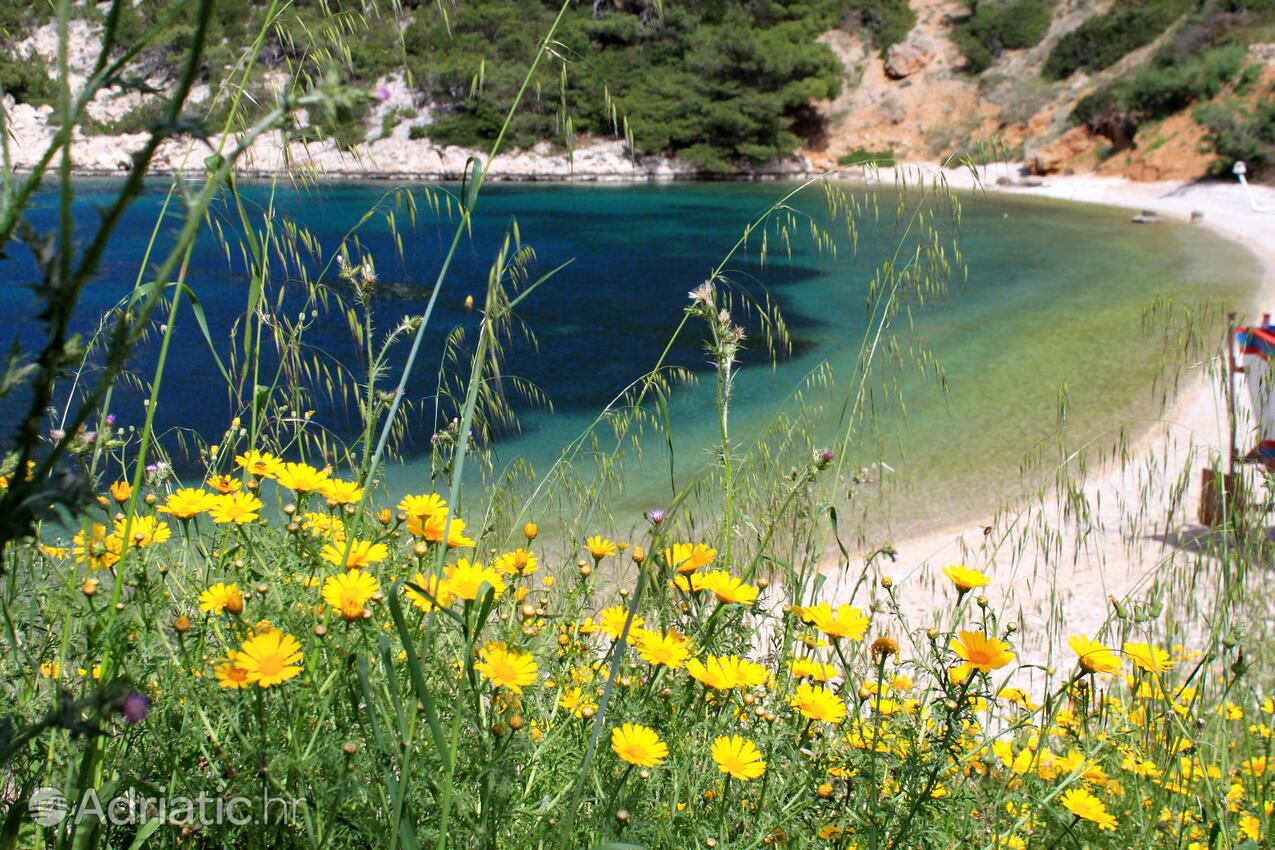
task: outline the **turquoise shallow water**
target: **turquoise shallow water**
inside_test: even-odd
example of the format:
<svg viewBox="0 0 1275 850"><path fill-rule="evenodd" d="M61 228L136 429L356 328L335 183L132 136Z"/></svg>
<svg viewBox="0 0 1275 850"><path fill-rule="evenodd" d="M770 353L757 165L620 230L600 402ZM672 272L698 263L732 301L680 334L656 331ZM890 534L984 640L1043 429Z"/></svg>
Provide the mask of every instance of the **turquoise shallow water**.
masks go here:
<svg viewBox="0 0 1275 850"><path fill-rule="evenodd" d="M995 502L1022 489L1018 469L1026 453L1056 427L1059 394L1066 388L1073 438L1103 434L1117 425L1144 426L1155 410L1150 387L1164 351L1141 331L1142 313L1157 296L1190 303L1204 297L1243 310L1259 277L1254 258L1208 231L1181 225L1132 226L1127 211L1038 200L964 195L959 237L968 276L954 281L947 295L914 311L915 328L898 339L932 348L947 377L946 394L906 370L900 384L907 416L881 402L894 394L874 386L876 433L857 442L855 463L884 459L893 467L888 511L872 502L865 507L879 528L955 522L985 513ZM488 265L512 220L536 254L539 272L573 259L571 266L520 305L519 316L539 339L537 348L516 341L506 371L536 384L554 405L553 414L521 405L522 433L501 434L494 447L498 468L523 457L542 473L609 400L655 363L686 305L686 292L699 284L757 214L791 187L780 184L692 184L655 186L494 185L484 189L472 237L464 242L409 389L415 399L432 395L445 332L459 325L474 333L478 317L462 307L465 293L481 295ZM777 230L769 230L769 265L759 265L760 234L727 267L738 292L773 297L791 327L793 354L770 367L754 327L733 403L733 436L746 447L778 412L791 408L790 394L823 364L838 378L833 388L807 395L831 412L817 421L821 437L832 440L835 412L848 387L868 322L864 301L873 271L900 243L892 190L880 192L879 217L862 210L857 253L842 241L835 256L811 249L803 222L793 228L793 257L784 258ZM666 500L702 466L717 432L701 329L696 326L671 349L670 364L696 371L701 380L675 390L669 407L674 445L673 468L663 440L649 440L642 461L629 464L619 505L633 514ZM389 229L379 218L369 221L358 234L382 278L374 306L382 329L423 308L451 231L422 209L415 226L405 231L400 259ZM189 428L215 440L233 414L205 347L188 315L181 319L184 345L170 367L157 417L162 429ZM383 184L328 184L279 192L274 202L278 213L308 227L328 253L388 188ZM188 281L206 308L214 340L224 348L245 301L246 279L238 259L207 237L196 248ZM85 300L82 329L131 287L163 193L156 186L132 211ZM20 252L5 264L15 285L0 291L0 304L12 334L28 334L34 265ZM407 463L387 473L394 493L425 489L421 466L435 422L413 421ZM309 338L342 362L357 362L342 316L323 317ZM86 227L111 183L87 180L79 189L79 220ZM340 436L355 433L349 411L319 404L316 417ZM140 400L124 392L115 411L123 424L141 422ZM243 188L248 203L265 207L268 187L254 184ZM823 204L817 190L795 206L820 218ZM153 350L133 364L142 375L153 367ZM32 216L38 224L54 220L51 204ZM233 228L229 211L219 210L218 220Z"/></svg>

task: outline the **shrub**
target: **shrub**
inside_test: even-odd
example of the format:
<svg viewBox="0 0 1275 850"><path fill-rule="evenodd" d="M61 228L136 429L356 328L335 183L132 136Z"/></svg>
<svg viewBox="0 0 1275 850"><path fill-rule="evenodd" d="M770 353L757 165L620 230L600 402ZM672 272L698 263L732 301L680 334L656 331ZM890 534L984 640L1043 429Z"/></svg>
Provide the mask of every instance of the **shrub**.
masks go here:
<svg viewBox="0 0 1275 850"><path fill-rule="evenodd" d="M1258 178L1275 173L1275 101L1275 88L1253 108L1246 108L1234 101L1202 104L1195 111L1195 118L1208 129L1210 142L1218 157L1215 169L1222 174L1228 172L1236 161L1244 161L1252 175Z"/></svg>
<svg viewBox="0 0 1275 850"><path fill-rule="evenodd" d="M56 82L43 58L35 54L24 56L15 56L7 52L0 51L0 90L14 97L16 101L36 105L50 104L56 96L57 89Z"/></svg>
<svg viewBox="0 0 1275 850"><path fill-rule="evenodd" d="M1101 88L1078 102L1071 115L1072 122L1086 124L1091 131L1106 136L1119 148L1130 144L1140 124L1165 117L1186 108L1192 103L1216 97L1227 85L1244 86L1249 76L1245 47L1233 45L1211 49L1199 55L1182 55L1167 50L1129 77Z"/></svg>
<svg viewBox="0 0 1275 850"><path fill-rule="evenodd" d="M863 165L868 165L880 167L894 167L896 163L895 156L891 150L873 152L858 148L853 151L838 158L838 165L844 166Z"/></svg>
<svg viewBox="0 0 1275 850"><path fill-rule="evenodd" d="M1050 80L1064 79L1079 70L1098 71L1109 67L1130 52L1153 41L1190 7L1192 0L1133 0L1116 4L1109 12L1089 18L1081 26L1062 37L1052 50L1043 67L1042 74Z"/></svg>
<svg viewBox="0 0 1275 850"><path fill-rule="evenodd" d="M975 0L971 8L971 14L957 24L953 32L954 41L965 59L969 71L979 73L988 68L1003 51L1029 48L1039 43L1048 30L1052 17L1052 3L1048 0L999 0L992 2Z"/></svg>
<svg viewBox="0 0 1275 850"><path fill-rule="evenodd" d="M850 0L849 7L852 15L858 20L859 24L870 31L875 45L883 51L894 44L903 41L916 23L917 19L907 0Z"/></svg>

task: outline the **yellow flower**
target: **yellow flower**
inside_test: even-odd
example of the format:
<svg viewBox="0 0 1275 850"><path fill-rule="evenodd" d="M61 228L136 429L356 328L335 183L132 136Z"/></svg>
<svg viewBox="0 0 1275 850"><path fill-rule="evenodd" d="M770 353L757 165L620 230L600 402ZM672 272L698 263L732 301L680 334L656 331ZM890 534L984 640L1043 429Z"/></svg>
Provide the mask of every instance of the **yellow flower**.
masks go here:
<svg viewBox="0 0 1275 850"><path fill-rule="evenodd" d="M237 583L219 583L211 586L198 597L200 611L217 615L226 612L236 616L242 613L244 606L244 598L242 592Z"/></svg>
<svg viewBox="0 0 1275 850"><path fill-rule="evenodd" d="M220 524L230 523L239 524L245 524L253 522L259 519L259 513L263 506L262 501L250 492L234 492L212 497L212 504L209 512L215 523Z"/></svg>
<svg viewBox="0 0 1275 850"><path fill-rule="evenodd" d="M129 541L136 548L142 549L152 545L165 542L171 537L171 530L167 524L152 516L135 516L130 524L125 516L117 514L114 527L114 533L120 540L124 540L124 529L127 524Z"/></svg>
<svg viewBox="0 0 1275 850"><path fill-rule="evenodd" d="M1061 799L1063 806L1076 816L1097 824L1100 830L1116 830L1116 820L1107 810L1103 802L1088 791L1082 788L1074 788L1065 792Z"/></svg>
<svg viewBox="0 0 1275 850"><path fill-rule="evenodd" d="M364 490L357 482L346 481L339 479L330 479L321 486L319 492L330 505L344 505L357 503L363 498Z"/></svg>
<svg viewBox="0 0 1275 850"><path fill-rule="evenodd" d="M513 551L500 555L493 564L496 569L503 573L510 575L525 575L536 572L538 568L536 556L531 552L521 547Z"/></svg>
<svg viewBox="0 0 1275 850"><path fill-rule="evenodd" d="M474 541L464 535L466 523L458 517L448 518L448 513L445 508L441 512L424 517L409 514L408 525L408 533L432 543L441 543L444 538L444 530L446 530L448 548L458 548L473 547Z"/></svg>
<svg viewBox="0 0 1275 850"><path fill-rule="evenodd" d="M768 677L768 670L761 665L735 656L721 656L707 655L705 662L697 658L688 660L686 668L689 675L708 688L723 691L739 688L755 687L764 683Z"/></svg>
<svg viewBox="0 0 1275 850"><path fill-rule="evenodd" d="M831 690L823 686L802 682L796 690L790 700L790 705L798 710L806 719L837 724L843 720L846 714L846 707L843 701Z"/></svg>
<svg viewBox="0 0 1275 850"><path fill-rule="evenodd" d="M709 565L715 560L716 551L703 544L678 543L663 551L663 556L667 565L682 574L689 574Z"/></svg>
<svg viewBox="0 0 1275 850"><path fill-rule="evenodd" d="M265 688L287 681L300 673L303 656L299 642L294 637L272 628L248 638L234 655L233 660L235 666L245 671L246 682Z"/></svg>
<svg viewBox="0 0 1275 850"><path fill-rule="evenodd" d="M694 594L699 592L704 589L704 575L699 573L692 573L688 574L677 574L669 581L671 586L684 592Z"/></svg>
<svg viewBox="0 0 1275 850"><path fill-rule="evenodd" d="M659 765L668 755L668 748L653 729L638 724L626 723L619 727L613 728L611 745L613 750L620 759L632 765L640 767L651 767Z"/></svg>
<svg viewBox="0 0 1275 850"><path fill-rule="evenodd" d="M122 504L128 501L132 493L132 487L127 481L119 480L110 485L110 494L117 504Z"/></svg>
<svg viewBox="0 0 1275 850"><path fill-rule="evenodd" d="M524 535L529 542L535 539L538 535L538 527L536 523L532 522L529 522L524 525L523 531Z"/></svg>
<svg viewBox="0 0 1275 850"><path fill-rule="evenodd" d="M767 765L754 743L738 735L716 737L711 748L711 755L721 772L731 777L744 781L756 779L763 775Z"/></svg>
<svg viewBox="0 0 1275 850"><path fill-rule="evenodd" d="M385 544L361 540L343 541L326 544L321 553L322 559L336 566L352 569L360 568L383 561L388 555L388 549Z"/></svg>
<svg viewBox="0 0 1275 850"><path fill-rule="evenodd" d="M188 520L199 514L208 510L214 503L215 496L204 490L195 488L181 488L168 496L164 504L158 508L158 512L170 514L178 519Z"/></svg>
<svg viewBox="0 0 1275 850"><path fill-rule="evenodd" d="M91 569L108 569L119 561L122 548L121 538L113 533L108 536L105 525L98 523L92 523L88 535L82 530L73 537L73 554L78 562L88 565Z"/></svg>
<svg viewBox="0 0 1275 850"><path fill-rule="evenodd" d="M486 584L492 587L495 597L500 597L506 586L500 572L476 562L472 563L462 557L458 562L445 568L445 578L443 585L448 592L462 599L475 602L479 597L482 585Z"/></svg>
<svg viewBox="0 0 1275 850"><path fill-rule="evenodd" d="M60 677L61 669L60 663L56 661L47 661L39 664L39 669L42 676L46 678L56 679Z"/></svg>
<svg viewBox="0 0 1275 850"><path fill-rule="evenodd" d="M1015 775L1024 775L1030 770L1035 758L1035 752L1029 747L1024 747L1015 755L1010 742L1003 740L998 740L992 744L992 751L1005 767L1009 768Z"/></svg>
<svg viewBox="0 0 1275 850"><path fill-rule="evenodd" d="M397 505L397 509L412 517L420 519L428 518L437 515L445 515L447 511L446 503L438 494L428 494L426 495L409 495L403 498Z"/></svg>
<svg viewBox="0 0 1275 850"><path fill-rule="evenodd" d="M988 638L984 632L962 631L951 642L951 650L964 661L953 673L953 679L958 682L963 681L974 670L987 673L1005 666L1015 659L1015 655L1009 651L1009 644L994 638Z"/></svg>
<svg viewBox="0 0 1275 850"><path fill-rule="evenodd" d="M532 684L536 680L537 666L532 654L509 650L504 643L489 643L480 650L482 661L475 664L474 668L496 687L502 687L516 694L521 694L523 688Z"/></svg>
<svg viewBox="0 0 1275 850"><path fill-rule="evenodd" d="M1083 634L1079 634L1071 637L1068 642L1069 646L1077 655L1080 666L1087 673L1093 674L1100 673L1113 673L1118 671L1121 665L1119 659L1111 649Z"/></svg>
<svg viewBox="0 0 1275 850"><path fill-rule="evenodd" d="M414 605L423 611L428 612L435 608L435 600L440 607L447 607L454 601L455 597L448 589L446 584L433 575L427 578L419 572L413 576L411 583L425 592L424 594L408 585L405 589L407 595Z"/></svg>
<svg viewBox="0 0 1275 850"><path fill-rule="evenodd" d="M944 573L953 583L960 594L966 593L974 589L987 586L991 581L990 577L977 570L954 564L944 569Z"/></svg>
<svg viewBox="0 0 1275 850"><path fill-rule="evenodd" d="M558 704L577 718L581 718L591 711L596 711L597 704L592 696L579 687L571 687L563 690Z"/></svg>
<svg viewBox="0 0 1275 850"><path fill-rule="evenodd" d="M316 535L324 537L333 542L345 542L344 527L339 518L326 513L306 512L302 518L302 525L304 529Z"/></svg>
<svg viewBox="0 0 1275 850"><path fill-rule="evenodd" d="M1174 662L1170 659L1168 653L1163 650L1144 643L1136 643L1126 642L1123 646L1123 653L1130 658L1137 667L1147 673L1158 674L1166 672L1174 666Z"/></svg>
<svg viewBox="0 0 1275 850"><path fill-rule="evenodd" d="M380 589L377 580L366 570L349 570L328 577L323 586L322 597L332 608L346 620L354 620L363 617L365 605Z"/></svg>
<svg viewBox="0 0 1275 850"><path fill-rule="evenodd" d="M721 603L735 603L745 605L752 605L756 600L759 594L758 589L745 583L740 579L730 575L726 570L716 570L702 574L701 587L713 593Z"/></svg>
<svg viewBox="0 0 1275 850"><path fill-rule="evenodd" d="M802 619L812 624L821 632L834 639L848 638L854 640L862 640L870 620L858 608L843 604L834 610L828 603L821 603L816 606L803 608Z"/></svg>
<svg viewBox="0 0 1275 850"><path fill-rule="evenodd" d="M795 658L791 660L790 665L793 677L798 680L810 678L820 682L826 682L840 675L836 667L830 664L823 663L811 658Z"/></svg>
<svg viewBox="0 0 1275 850"><path fill-rule="evenodd" d="M241 690L250 687L247 670L238 666L232 657L213 669L221 688Z"/></svg>
<svg viewBox="0 0 1275 850"><path fill-rule="evenodd" d="M236 464L248 473L260 478L275 478L283 468L283 462L271 453L263 453L253 449L235 458Z"/></svg>
<svg viewBox="0 0 1275 850"><path fill-rule="evenodd" d="M608 539L599 535L595 535L587 538L584 548L596 560L600 560L605 557L614 556L618 550L616 544Z"/></svg>
<svg viewBox="0 0 1275 850"><path fill-rule="evenodd" d="M210 476L206 481L207 485L211 487L219 493L223 495L235 492L241 489L242 485L242 481L228 474Z"/></svg>
<svg viewBox="0 0 1275 850"><path fill-rule="evenodd" d="M304 494L320 490L328 482L330 475L326 470L319 470L306 463L283 463L276 473L277 482L281 486L292 490L298 494Z"/></svg>
<svg viewBox="0 0 1275 850"><path fill-rule="evenodd" d="M613 640L618 640L623 630L628 614L627 607L620 605L615 605L600 612L598 617L601 630ZM644 618L635 616L630 626L631 633L641 629L644 623Z"/></svg>
<svg viewBox="0 0 1275 850"><path fill-rule="evenodd" d="M636 638L635 646L640 657L649 664L656 666L662 665L675 670L685 666L692 646L686 636L670 628L665 634L655 631L641 631Z"/></svg>

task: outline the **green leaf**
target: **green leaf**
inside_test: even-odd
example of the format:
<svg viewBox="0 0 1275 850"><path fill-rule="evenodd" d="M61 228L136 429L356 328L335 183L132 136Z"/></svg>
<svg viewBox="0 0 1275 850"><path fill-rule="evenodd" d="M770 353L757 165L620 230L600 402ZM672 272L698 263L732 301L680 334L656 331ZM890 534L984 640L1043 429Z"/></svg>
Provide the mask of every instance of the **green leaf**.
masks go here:
<svg viewBox="0 0 1275 850"><path fill-rule="evenodd" d="M145 821L143 825L136 834L133 841L129 845L128 850L139 850L150 836L156 832L162 824L162 820L156 818Z"/></svg>
<svg viewBox="0 0 1275 850"><path fill-rule="evenodd" d="M412 685L417 698L421 702L436 750L445 769L451 766L451 753L438 717L436 707L426 683L412 637L404 618L398 589L396 586L389 597L389 609L405 653Z"/></svg>

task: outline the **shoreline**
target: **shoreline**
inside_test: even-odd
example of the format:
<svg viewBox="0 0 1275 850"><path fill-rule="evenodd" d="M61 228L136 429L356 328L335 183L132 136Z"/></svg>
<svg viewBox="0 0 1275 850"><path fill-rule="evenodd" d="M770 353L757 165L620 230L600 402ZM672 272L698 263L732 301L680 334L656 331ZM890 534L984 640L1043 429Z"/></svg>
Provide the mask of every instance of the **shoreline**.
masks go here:
<svg viewBox="0 0 1275 850"><path fill-rule="evenodd" d="M954 562L982 569L994 580L986 595L1007 614L1016 607L1026 634L1036 634L1059 608L1071 632L1095 636L1108 620L1108 596L1122 597L1140 588L1179 547L1177 536L1200 528L1195 521L1201 460L1225 450L1225 423L1220 388L1199 372L1187 378L1162 414L1130 439L1128 463L1107 462L1088 471L1080 489L1091 507L1097 528L1082 535L1057 496L968 522L956 522L895 541L898 560L884 569L892 576L905 610L924 619L942 610L946 581L940 569ZM1034 185L996 185L997 178L1016 178L1017 168L1012 164L979 167L980 187L968 169L941 169L936 165L917 164L898 169L909 177L943 178L952 189L1041 197L1141 211L1153 211L1167 221L1187 223L1196 210L1204 215L1201 224L1228 241L1244 247L1259 262L1260 276L1249 309L1256 315L1275 308L1275 213L1253 212L1240 185L1223 181L1138 183L1122 178L1081 175L1051 176ZM1045 518L1062 538L1046 542L1030 532L1032 518ZM1128 507L1138 505L1147 488L1157 495L1131 528ZM1176 504L1166 492L1191 464L1189 485ZM1275 207L1275 188L1252 187L1259 205ZM1159 464L1153 477L1147 473L1151 464ZM848 597L849 587L838 587L841 596ZM1046 643L1034 649L1057 650ZM881 169L883 184L890 170Z"/></svg>

